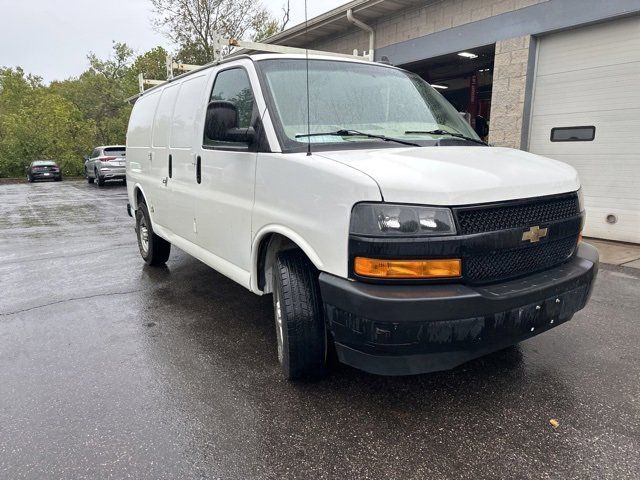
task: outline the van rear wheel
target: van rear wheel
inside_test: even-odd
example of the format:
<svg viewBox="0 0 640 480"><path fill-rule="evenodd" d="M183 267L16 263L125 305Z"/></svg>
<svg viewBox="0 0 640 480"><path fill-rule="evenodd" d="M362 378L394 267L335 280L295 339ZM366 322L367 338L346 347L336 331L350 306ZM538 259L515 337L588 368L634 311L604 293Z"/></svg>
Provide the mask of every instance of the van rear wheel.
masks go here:
<svg viewBox="0 0 640 480"><path fill-rule="evenodd" d="M273 300L278 352L278 358L286 378L293 380L308 378L319 378L327 374L327 337L317 271L301 250L289 250L278 254L273 270Z"/></svg>
<svg viewBox="0 0 640 480"><path fill-rule="evenodd" d="M171 248L171 244L154 233L152 227L148 210L146 204L141 203L136 211L136 229L139 249L142 257L147 264L151 266L160 266L165 264L169 257Z"/></svg>

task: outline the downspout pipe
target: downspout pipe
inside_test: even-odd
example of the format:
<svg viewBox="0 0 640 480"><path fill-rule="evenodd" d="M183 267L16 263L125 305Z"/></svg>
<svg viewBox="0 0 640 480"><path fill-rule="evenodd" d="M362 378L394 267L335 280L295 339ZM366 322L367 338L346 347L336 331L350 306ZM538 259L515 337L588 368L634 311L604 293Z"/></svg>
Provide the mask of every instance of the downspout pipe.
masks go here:
<svg viewBox="0 0 640 480"><path fill-rule="evenodd" d="M375 57L374 55L375 51L375 46L376 34L374 29L368 25L354 17L352 9L347 9L347 18L350 23L365 31L369 33L369 50L368 54L371 61L374 61Z"/></svg>

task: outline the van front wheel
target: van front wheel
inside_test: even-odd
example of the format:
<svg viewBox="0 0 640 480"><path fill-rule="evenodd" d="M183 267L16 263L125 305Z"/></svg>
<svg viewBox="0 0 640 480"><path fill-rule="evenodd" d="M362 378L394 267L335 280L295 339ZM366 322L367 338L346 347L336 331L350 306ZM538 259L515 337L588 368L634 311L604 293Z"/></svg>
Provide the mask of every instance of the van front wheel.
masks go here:
<svg viewBox="0 0 640 480"><path fill-rule="evenodd" d="M292 380L323 377L327 371L327 336L318 279L318 272L304 254L298 250L289 250L279 254L273 268L273 298L278 354L278 358L286 378Z"/></svg>
<svg viewBox="0 0 640 480"><path fill-rule="evenodd" d="M152 227L148 210L146 204L141 203L136 211L136 228L139 250L142 257L147 264L151 266L160 266L165 264L169 257L171 248L171 244L154 233Z"/></svg>

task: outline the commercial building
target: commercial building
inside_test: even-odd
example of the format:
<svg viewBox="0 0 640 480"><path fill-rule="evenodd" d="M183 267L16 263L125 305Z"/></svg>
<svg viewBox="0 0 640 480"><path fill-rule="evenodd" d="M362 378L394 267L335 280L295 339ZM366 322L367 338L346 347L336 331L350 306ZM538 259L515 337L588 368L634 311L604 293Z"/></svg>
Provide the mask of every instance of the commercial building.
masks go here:
<svg viewBox="0 0 640 480"><path fill-rule="evenodd" d="M356 0L287 30L268 40L272 43L345 53L373 50L375 60L385 60L417 73L439 89L459 110L470 113L472 121L481 116L489 122L489 140L493 145L519 148L567 162L577 169L583 182L588 217L585 235L640 244L640 0Z"/></svg>

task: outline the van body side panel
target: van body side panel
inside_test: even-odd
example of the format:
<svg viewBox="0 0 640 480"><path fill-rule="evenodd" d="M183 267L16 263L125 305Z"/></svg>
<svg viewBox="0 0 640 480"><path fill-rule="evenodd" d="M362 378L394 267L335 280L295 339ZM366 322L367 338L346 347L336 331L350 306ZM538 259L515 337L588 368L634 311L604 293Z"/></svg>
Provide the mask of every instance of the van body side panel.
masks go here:
<svg viewBox="0 0 640 480"><path fill-rule="evenodd" d="M134 192L136 184L145 185L145 192L153 181L150 156L151 151L152 127L161 91L155 91L141 97L135 104L130 118L127 136L127 185L130 205L137 205ZM150 211L152 222L155 221L154 214Z"/></svg>
<svg viewBox="0 0 640 480"><path fill-rule="evenodd" d="M278 225L287 228L305 240L321 263L315 266L320 270L344 278L348 276L348 246L350 217L353 204L364 201L382 201L378 186L371 178L361 172L343 164L315 155L300 154L260 154L258 160L252 233L255 260L258 234L262 236L271 231L278 231ZM257 290L255 261L252 279L252 290Z"/></svg>
<svg viewBox="0 0 640 480"><path fill-rule="evenodd" d="M154 222L170 229L170 210L174 200L168 187L168 182L162 182L169 177L168 166L168 159L170 154L169 143L174 108L180 88L180 84L171 84L162 91L160 100L157 108L153 125L152 140L152 154L151 175L152 179L148 186L149 195L154 206L155 215Z"/></svg>
<svg viewBox="0 0 640 480"><path fill-rule="evenodd" d="M236 266L249 274L251 270L251 226L256 166L258 155L254 148L239 146L235 148L212 144L203 147L205 117L203 114L196 140L199 146L199 155L201 159L201 183L193 190L196 197L196 220L198 227L196 242L199 246ZM204 100L206 106L214 93L230 94L230 91L220 92L226 76L243 80L237 82L244 93L253 97L253 113L265 112L266 106L261 96L261 89L252 62L245 60L229 66L223 66L212 73L207 86L208 97ZM230 88L227 83L226 90Z"/></svg>
<svg viewBox="0 0 640 480"><path fill-rule="evenodd" d="M199 260L223 275L234 281L244 287L250 290L250 273L217 256L211 252L185 239L158 225L156 233L167 240L173 245L179 248L193 257Z"/></svg>
<svg viewBox="0 0 640 480"><path fill-rule="evenodd" d="M203 99L206 83L207 73L197 76L189 77L180 84L180 89L174 109L171 130L169 152L172 156L172 178L167 179L167 189L169 193L170 200L166 217L170 219L166 227L179 236L193 243L196 242L194 189L196 185L196 168L197 144L194 145L194 139L199 128L203 110ZM168 158L161 158L162 165L167 165ZM157 182L163 181L158 177Z"/></svg>

